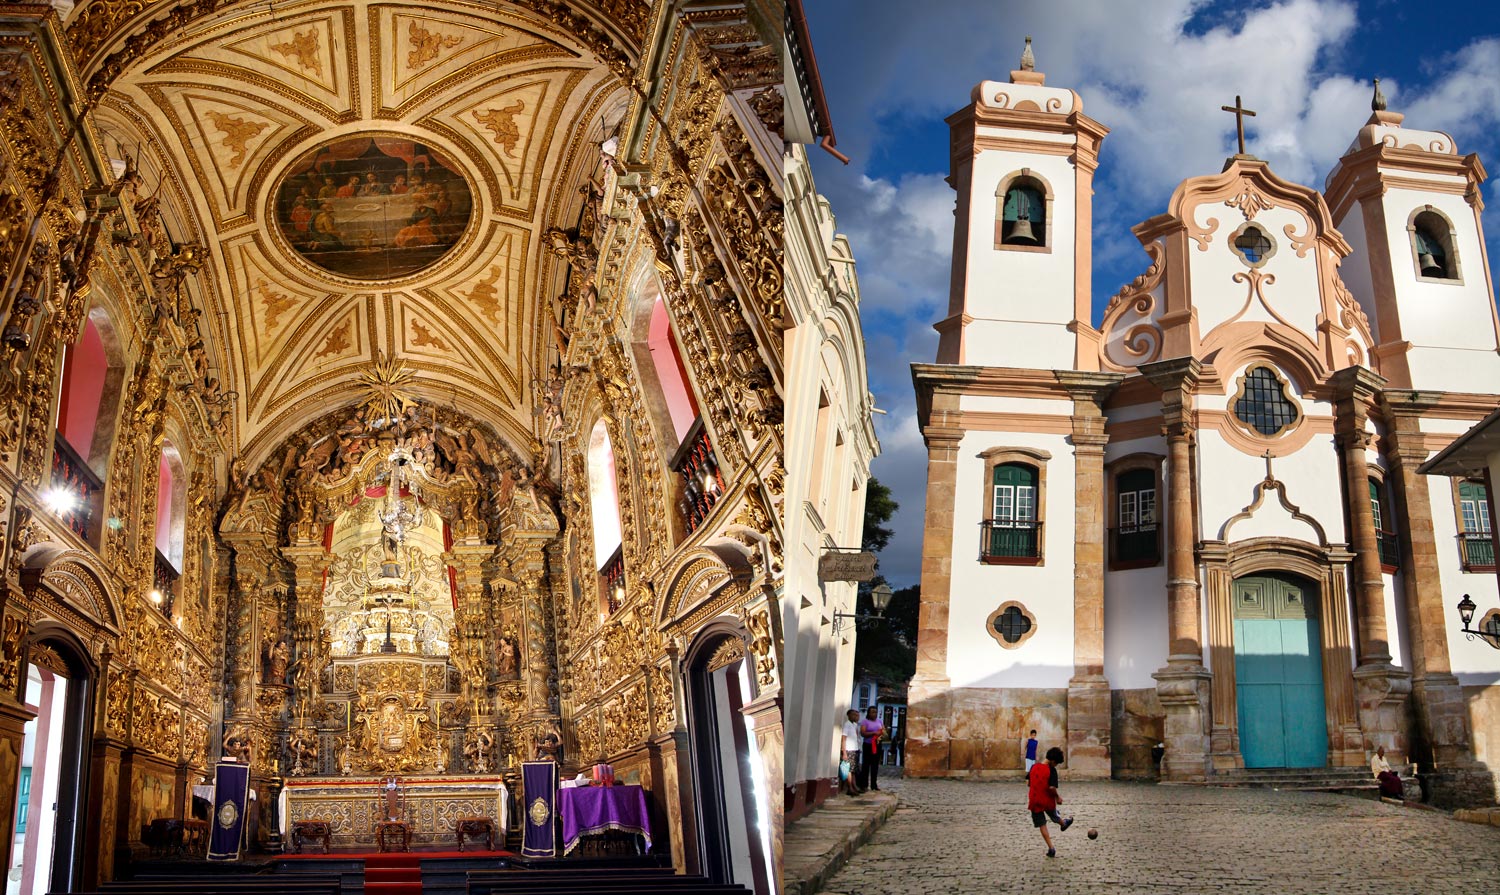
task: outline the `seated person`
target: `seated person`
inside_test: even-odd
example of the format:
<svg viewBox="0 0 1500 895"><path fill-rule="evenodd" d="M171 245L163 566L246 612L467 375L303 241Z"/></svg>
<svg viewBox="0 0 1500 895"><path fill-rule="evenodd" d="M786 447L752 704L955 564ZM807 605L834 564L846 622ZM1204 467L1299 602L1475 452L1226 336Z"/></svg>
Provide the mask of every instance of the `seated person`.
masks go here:
<svg viewBox="0 0 1500 895"><path fill-rule="evenodd" d="M1391 768L1385 757L1384 746L1379 746L1372 757L1371 762L1372 773L1380 783L1381 796L1396 799L1403 799L1403 785L1399 777Z"/></svg>

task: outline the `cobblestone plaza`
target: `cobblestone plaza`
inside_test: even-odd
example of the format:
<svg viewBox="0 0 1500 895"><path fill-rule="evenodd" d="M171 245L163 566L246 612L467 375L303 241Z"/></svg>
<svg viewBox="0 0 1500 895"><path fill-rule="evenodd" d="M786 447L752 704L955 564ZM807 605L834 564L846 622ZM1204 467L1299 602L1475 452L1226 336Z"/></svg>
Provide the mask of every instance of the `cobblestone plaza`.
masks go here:
<svg viewBox="0 0 1500 895"><path fill-rule="evenodd" d="M1066 834L1051 828L1059 856L1049 860L1026 812L1023 783L938 780L890 780L881 786L899 795L903 804L896 814L824 889L842 895L933 895L1024 892L1068 895L1181 892L1335 893L1339 895L1500 892L1500 828L1457 822L1446 812L1413 809L1343 795L1113 782L1070 783L1062 769L1063 813L1075 815L1076 823ZM1090 826L1101 831L1095 842L1085 838Z"/></svg>

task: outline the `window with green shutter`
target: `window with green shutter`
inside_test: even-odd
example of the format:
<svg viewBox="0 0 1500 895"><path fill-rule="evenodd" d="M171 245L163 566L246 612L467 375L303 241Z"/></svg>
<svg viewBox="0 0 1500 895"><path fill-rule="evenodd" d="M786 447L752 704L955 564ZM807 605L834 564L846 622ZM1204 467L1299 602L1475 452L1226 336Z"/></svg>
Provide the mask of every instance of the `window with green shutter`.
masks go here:
<svg viewBox="0 0 1500 895"><path fill-rule="evenodd" d="M1370 499L1380 561L1384 572L1395 572L1399 567L1399 554L1397 538L1391 521L1394 517L1387 514L1385 505L1386 501L1385 490L1383 483L1371 477L1368 481Z"/></svg>
<svg viewBox="0 0 1500 895"><path fill-rule="evenodd" d="M1039 525L1037 518L1038 470L1025 464L1009 463L993 467L990 501L990 517L984 524L981 558L986 561L1028 560L1039 557Z"/></svg>
<svg viewBox="0 0 1500 895"><path fill-rule="evenodd" d="M1472 571L1494 570L1496 564L1492 535L1492 521L1490 516L1487 492L1484 484L1474 481L1461 481L1458 488L1461 529L1459 537L1464 569Z"/></svg>

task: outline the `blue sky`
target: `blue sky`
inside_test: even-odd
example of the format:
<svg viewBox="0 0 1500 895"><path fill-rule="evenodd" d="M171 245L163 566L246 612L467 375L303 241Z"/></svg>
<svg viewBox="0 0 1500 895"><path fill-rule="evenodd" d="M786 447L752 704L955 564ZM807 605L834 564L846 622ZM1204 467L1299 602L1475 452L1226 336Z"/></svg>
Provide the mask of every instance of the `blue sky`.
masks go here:
<svg viewBox="0 0 1500 895"><path fill-rule="evenodd" d="M895 586L917 583L919 572L926 454L915 421L909 363L934 361L937 338L931 327L947 301L954 194L947 184L948 115L968 104L969 90L982 79L1007 80L1028 34L1049 86L1071 87L1082 95L1085 112L1113 130L1104 142L1094 195L1094 324L1110 294L1145 269L1146 258L1129 227L1163 210L1177 182L1217 170L1234 150L1234 117L1219 110L1240 95L1258 117L1247 119L1247 151L1266 159L1284 177L1321 188L1324 178L1369 114L1370 78L1379 77L1392 111L1405 112L1410 127L1448 131L1462 153L1476 152L1497 175L1482 195L1494 210L1500 178L1500 6L1339 0L1293 0L1275 5L1184 0L1007 2L991 0L804 0L840 150L854 159L847 168L816 148L811 153L818 190L829 197L841 231L850 236L858 266L872 392L887 415L876 419L884 453L872 467L902 505L880 567ZM1486 226L1490 257L1500 258L1500 221Z"/></svg>

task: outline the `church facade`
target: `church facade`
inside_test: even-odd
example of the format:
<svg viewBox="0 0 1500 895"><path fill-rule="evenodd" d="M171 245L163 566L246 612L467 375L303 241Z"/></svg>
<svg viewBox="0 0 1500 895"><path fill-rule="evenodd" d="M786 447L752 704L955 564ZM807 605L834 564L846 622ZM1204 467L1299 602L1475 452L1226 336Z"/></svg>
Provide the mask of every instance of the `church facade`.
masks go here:
<svg viewBox="0 0 1500 895"><path fill-rule="evenodd" d="M499 2L249 4L212 0L164 7L95 2L8 6L0 15L0 838L27 892L76 891L116 877L145 855L156 824L192 818L193 792L226 756L249 768L248 849L279 851L297 818L328 820L336 847L374 849L374 784L399 779L414 846L451 848L457 787L483 788L502 836L523 824L520 762L552 758L567 777L607 762L620 782L644 787L656 851L679 870L765 894L778 889L782 751L779 593L783 571L782 17L775 4L572 0ZM321 786L364 793L297 815Z"/></svg>
<svg viewBox="0 0 1500 895"><path fill-rule="evenodd" d="M1242 149L1219 172L1183 180L1161 213L1132 229L1147 255L1145 271L1111 298L1100 324L1091 319L1092 180L1107 127L1085 115L1077 92L1047 85L1029 50L1008 83L984 81L951 118L951 183L958 192L951 299L935 363L912 366L929 458L918 664L910 692L908 774L975 776L1017 774L1027 730L1066 750L1071 776L1213 781L1269 768L1358 768L1378 745L1426 770L1439 801L1494 801L1500 649L1460 634L1460 595L1494 605L1494 544L1484 481L1423 476L1417 467L1500 404L1500 332L1481 229L1483 166L1445 134L1411 128L1379 101L1320 191L1289 182Z"/></svg>

